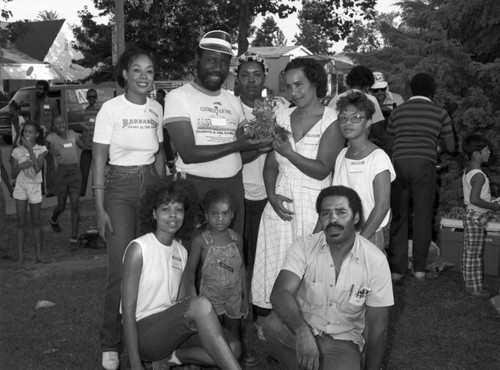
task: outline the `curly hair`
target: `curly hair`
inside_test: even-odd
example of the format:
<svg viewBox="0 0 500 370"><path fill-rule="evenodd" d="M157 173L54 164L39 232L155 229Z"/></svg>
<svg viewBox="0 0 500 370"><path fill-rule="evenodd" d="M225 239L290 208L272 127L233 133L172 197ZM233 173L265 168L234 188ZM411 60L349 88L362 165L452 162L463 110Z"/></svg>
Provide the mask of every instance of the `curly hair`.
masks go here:
<svg viewBox="0 0 500 370"><path fill-rule="evenodd" d="M170 179L159 179L147 188L145 194L142 198L139 213L142 228L141 232L146 233L156 231L157 222L153 215L153 210L164 204L168 204L174 202L182 203L184 207L184 221L182 227L176 232L176 239L181 240L183 243L190 240L196 225L196 221L199 210L199 201L195 191L190 182L180 179L173 181Z"/></svg>
<svg viewBox="0 0 500 370"><path fill-rule="evenodd" d="M310 58L300 57L301 58L296 58L289 62L284 69L284 73L294 69L302 69L305 75L309 82L313 84L316 88L316 94L319 99L325 96L327 91L327 76L325 71L323 67L320 63L315 60Z"/></svg>
<svg viewBox="0 0 500 370"><path fill-rule="evenodd" d="M348 74L346 78L346 82L349 87L358 87L362 88L371 87L374 83L374 77L372 71L368 67L361 65L357 65L359 66L354 66Z"/></svg>
<svg viewBox="0 0 500 370"><path fill-rule="evenodd" d="M140 56L144 56L148 57L151 61L153 65L154 69L156 69L156 61L152 54L140 48L136 47L131 47L123 52L120 56L116 68L115 73L116 81L120 87L125 88L126 86L126 82L123 76L123 70L128 70L135 59Z"/></svg>
<svg viewBox="0 0 500 370"><path fill-rule="evenodd" d="M369 100L365 93L357 91L352 91L346 95L339 98L337 102L336 108L339 113L345 109L349 105L353 105L359 110L365 113L367 119L371 119L375 111L375 107L373 103Z"/></svg>
<svg viewBox="0 0 500 370"><path fill-rule="evenodd" d="M359 216L359 221L355 224L355 228L358 232L364 224L364 216L362 204L361 200L359 196L356 191L350 188L343 186L339 185L337 186L332 186L322 189L317 198L316 205L316 209L318 214L320 214L321 210L322 203L325 198L332 196L343 197L347 198L350 208L354 216L357 212Z"/></svg>

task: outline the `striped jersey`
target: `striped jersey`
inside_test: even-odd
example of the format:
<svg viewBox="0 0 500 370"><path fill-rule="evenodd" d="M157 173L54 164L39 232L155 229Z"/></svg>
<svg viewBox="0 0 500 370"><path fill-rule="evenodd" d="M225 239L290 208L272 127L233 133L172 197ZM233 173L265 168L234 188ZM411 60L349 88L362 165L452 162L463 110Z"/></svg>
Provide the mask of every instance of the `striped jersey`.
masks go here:
<svg viewBox="0 0 500 370"><path fill-rule="evenodd" d="M442 137L453 136L453 131L449 114L442 108L437 105L427 98L418 96L412 98L407 102L395 108L389 118L387 126L387 136L393 139L392 154L392 159L416 158L427 159L433 163L437 163L437 153L438 137Z"/></svg>

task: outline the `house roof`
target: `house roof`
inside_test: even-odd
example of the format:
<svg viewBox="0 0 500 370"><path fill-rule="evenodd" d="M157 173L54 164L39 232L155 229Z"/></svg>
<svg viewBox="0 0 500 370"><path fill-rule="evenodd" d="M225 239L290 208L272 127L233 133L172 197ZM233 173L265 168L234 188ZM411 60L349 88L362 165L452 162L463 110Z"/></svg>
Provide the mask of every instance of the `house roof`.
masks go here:
<svg viewBox="0 0 500 370"><path fill-rule="evenodd" d="M42 63L41 61L34 58L18 50L10 44L8 47L1 49L0 54L0 63L4 64L5 63Z"/></svg>
<svg viewBox="0 0 500 370"><path fill-rule="evenodd" d="M0 65L1 70L0 72L0 76L2 80L54 80L59 78L59 75L53 70L49 64L37 63L17 63L15 64L4 64Z"/></svg>
<svg viewBox="0 0 500 370"><path fill-rule="evenodd" d="M259 53L263 56L272 58L273 57L279 57L289 55L291 55L293 51L299 49L309 55L313 54L306 48L300 45L293 45L291 46L280 46L274 47L276 46L264 47L251 47L247 50Z"/></svg>
<svg viewBox="0 0 500 370"><path fill-rule="evenodd" d="M65 21L64 18L60 20L33 22L27 22L26 25L27 28L26 33L19 37L14 43L16 48L36 59L43 61L52 45L61 28Z"/></svg>

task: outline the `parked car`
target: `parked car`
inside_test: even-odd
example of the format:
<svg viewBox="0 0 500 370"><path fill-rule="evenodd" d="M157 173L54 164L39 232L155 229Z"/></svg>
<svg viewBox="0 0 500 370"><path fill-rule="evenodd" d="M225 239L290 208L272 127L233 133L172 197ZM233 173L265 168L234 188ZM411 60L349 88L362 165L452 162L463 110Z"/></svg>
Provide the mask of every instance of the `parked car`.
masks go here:
<svg viewBox="0 0 500 370"><path fill-rule="evenodd" d="M86 97L87 90L92 87L97 91L99 105L114 97L115 83L105 83L97 85L54 85L49 87L48 96L55 99L59 110L68 124L68 128L78 132L82 132L83 113L88 104ZM20 88L15 94L12 99L21 105L21 114L28 120L30 111L29 106L30 99L35 95L35 86ZM0 135L6 143L10 144L12 140L11 117L8 106L0 109Z"/></svg>

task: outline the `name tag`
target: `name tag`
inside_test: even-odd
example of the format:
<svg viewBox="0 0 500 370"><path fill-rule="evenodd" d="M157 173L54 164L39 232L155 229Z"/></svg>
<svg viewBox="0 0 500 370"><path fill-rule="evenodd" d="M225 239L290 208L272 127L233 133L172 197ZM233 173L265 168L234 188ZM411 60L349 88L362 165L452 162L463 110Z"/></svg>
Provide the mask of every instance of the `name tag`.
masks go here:
<svg viewBox="0 0 500 370"><path fill-rule="evenodd" d="M95 118L89 118L89 122L95 122Z"/></svg>
<svg viewBox="0 0 500 370"><path fill-rule="evenodd" d="M211 118L211 124L214 126L226 126L227 123L226 118Z"/></svg>
<svg viewBox="0 0 500 370"><path fill-rule="evenodd" d="M64 143L63 146L65 148L69 148L73 147L73 143L72 142L70 143Z"/></svg>
<svg viewBox="0 0 500 370"><path fill-rule="evenodd" d="M49 110L50 108L51 107L47 104L45 104L44 107L44 109Z"/></svg>
<svg viewBox="0 0 500 370"><path fill-rule="evenodd" d="M220 266L225 269L233 273L234 273L234 269L228 265L222 262L220 262Z"/></svg>
<svg viewBox="0 0 500 370"><path fill-rule="evenodd" d="M172 267L179 270L182 270L182 262L181 258L178 257L174 255L173 257L172 255Z"/></svg>

